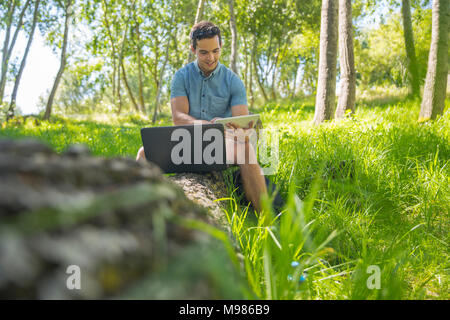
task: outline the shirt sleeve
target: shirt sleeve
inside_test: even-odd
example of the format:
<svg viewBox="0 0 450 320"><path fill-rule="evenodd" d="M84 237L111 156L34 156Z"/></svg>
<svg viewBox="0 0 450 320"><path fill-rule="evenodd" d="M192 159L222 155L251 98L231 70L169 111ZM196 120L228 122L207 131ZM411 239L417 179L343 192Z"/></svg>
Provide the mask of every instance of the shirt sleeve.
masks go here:
<svg viewBox="0 0 450 320"><path fill-rule="evenodd" d="M240 78L236 75L233 75L231 83L231 98L230 107L237 105L247 105L247 103L246 90L244 85Z"/></svg>
<svg viewBox="0 0 450 320"><path fill-rule="evenodd" d="M170 98L172 98L182 96L187 96L187 92L183 75L181 72L177 71L174 75L171 85L171 91Z"/></svg>

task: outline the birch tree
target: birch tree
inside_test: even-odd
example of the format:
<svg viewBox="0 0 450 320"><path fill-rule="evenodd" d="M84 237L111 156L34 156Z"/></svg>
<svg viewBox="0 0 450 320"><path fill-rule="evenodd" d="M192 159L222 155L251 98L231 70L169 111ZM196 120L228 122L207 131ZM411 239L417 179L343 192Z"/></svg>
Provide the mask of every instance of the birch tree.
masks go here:
<svg viewBox="0 0 450 320"><path fill-rule="evenodd" d="M334 118L335 104L336 78L337 41L337 27L338 5L338 0L322 0L321 20L320 41L319 68L317 92L316 97L314 123L319 124L326 120L330 120Z"/></svg>
<svg viewBox="0 0 450 320"><path fill-rule="evenodd" d="M414 40L411 18L411 7L410 0L402 0L402 15L404 36L406 53L407 61L408 74L410 85L410 94L414 96L420 96L420 82L418 70L418 65L415 51Z"/></svg>
<svg viewBox="0 0 450 320"><path fill-rule="evenodd" d="M64 9L64 32L62 42L60 62L60 66L57 74L47 103L45 112L44 119L48 120L50 117L52 111L52 107L55 95L57 90L67 62L67 50L69 33L70 21L71 17L73 13L73 7L72 9L73 0L65 0L63 1L58 1L59 5Z"/></svg>
<svg viewBox="0 0 450 320"><path fill-rule="evenodd" d="M425 121L430 119L434 119L439 115L443 114L445 104L448 70L448 56L449 2L448 0L434 0L432 6L432 38L430 48L427 73L420 113L419 121Z"/></svg>
<svg viewBox="0 0 450 320"><path fill-rule="evenodd" d="M354 59L353 33L351 0L339 0L339 50L340 54L341 82L340 94L336 111L335 118L342 118L345 114L346 110L355 111L355 102L356 80Z"/></svg>

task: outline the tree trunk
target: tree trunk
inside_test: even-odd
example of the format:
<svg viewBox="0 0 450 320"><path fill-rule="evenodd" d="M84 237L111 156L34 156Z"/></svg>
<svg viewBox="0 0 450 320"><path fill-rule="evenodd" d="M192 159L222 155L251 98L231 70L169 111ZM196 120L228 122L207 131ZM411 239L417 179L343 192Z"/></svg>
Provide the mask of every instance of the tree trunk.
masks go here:
<svg viewBox="0 0 450 320"><path fill-rule="evenodd" d="M341 78L341 83L340 94L338 102L338 106L336 112L335 117L338 118L344 117L346 110L351 110L352 114L355 110L355 97L356 83L354 60L353 33L351 0L339 0L339 42L340 56Z"/></svg>
<svg viewBox="0 0 450 320"><path fill-rule="evenodd" d="M8 15L6 23L6 29L4 42L2 52L2 65L0 81L0 105L3 101L3 99L6 82L6 78L8 63L8 53L10 36L14 10L15 12L16 2L11 0L9 3L7 14Z"/></svg>
<svg viewBox="0 0 450 320"><path fill-rule="evenodd" d="M439 115L443 114L445 103L448 69L448 27L449 4L448 0L434 0L432 8L432 37L429 55L428 67L425 85L421 107L419 121L425 121L429 119L434 119Z"/></svg>
<svg viewBox="0 0 450 320"><path fill-rule="evenodd" d="M276 77L278 61L279 54L279 50L278 49L274 64L273 72L272 77L271 94L271 96L272 100L276 100L276 92L275 87Z"/></svg>
<svg viewBox="0 0 450 320"><path fill-rule="evenodd" d="M169 57L169 51L170 43L168 40L165 52L165 59L162 67L161 68L159 73L159 77L157 83L157 91L155 105L153 117L152 122L154 125L157 119L157 116L160 105L161 94L163 81L163 77L165 70Z"/></svg>
<svg viewBox="0 0 450 320"><path fill-rule="evenodd" d="M322 3L321 20L320 43L319 71L318 76L318 82L315 107L314 123L319 124L326 120L330 120L334 118L335 104L336 78L337 41L337 27L338 5L338 0L323 0Z"/></svg>
<svg viewBox="0 0 450 320"><path fill-rule="evenodd" d="M229 24L230 22L231 38L231 47L230 66L231 70L235 73L238 74L237 65L237 57L238 53L237 46L237 30L235 17L233 4L234 0L229 0L228 3L229 3L230 19Z"/></svg>
<svg viewBox="0 0 450 320"><path fill-rule="evenodd" d="M153 163L125 158L92 157L87 148L78 145L70 146L66 152L57 154L44 144L34 140L14 140L0 139L0 218L3 223L0 229L0 264L1 276L0 299L157 299L242 299L246 297L238 290L230 290L230 284L238 288L245 287L239 275L239 261L232 244L226 239L231 230L224 212L228 201L216 201L229 196L221 172L202 174L177 174L166 178ZM69 277L65 272L70 264L80 269L81 290L68 290ZM216 239L213 235L223 237L223 242ZM211 281L219 276L222 281Z"/></svg>
<svg viewBox="0 0 450 320"><path fill-rule="evenodd" d="M249 65L250 71L249 80L249 84L250 102L250 108L253 108L254 103L254 99L253 82L253 73L254 75L253 68L254 70L253 64L254 66L253 59L254 59L252 54L250 54L250 60Z"/></svg>
<svg viewBox="0 0 450 320"><path fill-rule="evenodd" d="M134 108L138 113L139 111L139 109L136 101L129 85L126 73L124 64L122 59L120 62L121 67L122 71L122 78L124 82L130 99Z"/></svg>
<svg viewBox="0 0 450 320"><path fill-rule="evenodd" d="M16 99L19 85L21 80L21 78L26 62L30 47L32 43L38 16L38 8L41 0L36 0L35 2L33 20L29 38L27 44L20 66L18 73L17 73L13 90L9 109L7 117L8 119L14 116L14 111L16 103Z"/></svg>
<svg viewBox="0 0 450 320"><path fill-rule="evenodd" d="M123 55L125 43L126 36L128 28L128 23L127 23L124 31L122 39L121 48L119 59L119 64L120 64L119 68L121 68L122 72L122 78L125 84L126 89L133 106L136 111L139 112L139 109L135 99L128 82L124 64L123 61Z"/></svg>
<svg viewBox="0 0 450 320"><path fill-rule="evenodd" d="M253 58L254 74L257 81L257 83L264 98L264 102L268 102L268 98L262 83L261 83L258 72L257 63L257 42L255 37L254 36L254 41L253 50L252 54Z"/></svg>
<svg viewBox="0 0 450 320"><path fill-rule="evenodd" d="M18 23L15 30L13 37L9 45L10 30L12 25L12 21L13 17L8 17L8 27L7 33L5 37L5 42L7 49L6 56L3 56L2 61L2 72L0 82L0 105L3 100L4 92L6 85L6 76L8 68L8 64L17 39L19 33L22 29L23 23L23 18L25 14L26 10L31 2L31 0L27 0L25 4L20 13ZM12 15L14 12L16 3L14 2L14 6L12 9Z"/></svg>
<svg viewBox="0 0 450 320"><path fill-rule="evenodd" d="M420 82L418 70L418 66L415 52L414 39L411 19L411 15L410 0L402 0L402 9L403 25L405 44L406 53L407 61L408 75L410 83L410 94L414 96L420 96Z"/></svg>
<svg viewBox="0 0 450 320"><path fill-rule="evenodd" d="M243 41L244 43L244 85L247 90L248 87L248 55L247 46L247 42L244 37Z"/></svg>
<svg viewBox="0 0 450 320"><path fill-rule="evenodd" d="M196 24L202 20L204 9L205 0L199 0L195 19L194 24ZM195 56L194 55L191 50L189 50L188 61L188 63L194 61Z"/></svg>
<svg viewBox="0 0 450 320"><path fill-rule="evenodd" d="M291 92L291 98L295 98L296 94L297 79L299 67L300 67L301 59L300 61L300 56L296 59L298 59L298 63L297 66L295 74L294 72L294 77L293 86Z"/></svg>
<svg viewBox="0 0 450 320"><path fill-rule="evenodd" d="M139 95L139 99L140 103L139 108L144 115L145 113L145 108L143 90L142 70L142 66L141 59L142 55L140 43L140 28L139 23L136 27L137 45L137 52L138 72L138 77Z"/></svg>
<svg viewBox="0 0 450 320"><path fill-rule="evenodd" d="M65 21L63 41L61 52L60 68L59 69L48 100L45 113L44 115L44 119L48 120L51 114L53 102L60 81L65 68L66 62L66 54L69 30L71 12L72 0L67 0L65 8Z"/></svg>

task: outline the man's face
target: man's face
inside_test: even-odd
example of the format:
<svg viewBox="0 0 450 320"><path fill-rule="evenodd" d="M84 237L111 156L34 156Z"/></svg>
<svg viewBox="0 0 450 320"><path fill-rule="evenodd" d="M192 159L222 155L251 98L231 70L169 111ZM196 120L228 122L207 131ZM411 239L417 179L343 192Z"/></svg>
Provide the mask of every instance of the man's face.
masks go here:
<svg viewBox="0 0 450 320"><path fill-rule="evenodd" d="M197 57L199 67L207 76L216 68L219 61L220 56L221 52L221 48L218 36L214 36L213 38L208 38L197 40L197 43L195 51L192 46L191 48Z"/></svg>

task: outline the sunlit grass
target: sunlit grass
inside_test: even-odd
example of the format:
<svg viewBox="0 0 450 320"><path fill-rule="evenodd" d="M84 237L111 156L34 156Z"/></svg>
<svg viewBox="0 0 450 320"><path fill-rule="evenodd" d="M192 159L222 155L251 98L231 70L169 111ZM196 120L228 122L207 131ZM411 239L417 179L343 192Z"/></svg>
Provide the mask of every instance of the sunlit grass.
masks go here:
<svg viewBox="0 0 450 320"><path fill-rule="evenodd" d="M449 299L449 248L450 158L450 115L448 98L446 113L435 122L417 123L420 101L396 97L385 100L360 100L354 117L317 126L312 125L314 105L311 99L270 103L252 111L260 113L266 130L280 134L280 163L277 174L270 177L278 186L287 204L281 214L270 211L270 200L265 202L266 212L257 216L250 208L240 205L230 179L232 173L226 172L230 196L226 201L229 206L225 213L232 229L234 243L243 256L242 270L251 289L257 297L264 299ZM56 118L49 122L30 118L3 123L0 136L17 138L25 136L33 136L45 141L58 152L63 152L70 143L86 143L95 155L134 157L141 144L140 128L148 125L150 119L131 115L123 117L100 117L85 119ZM381 289L371 289L366 285L369 275L367 267L377 265L381 271ZM171 125L170 115L166 115L156 125ZM298 266L292 267L292 261L298 262ZM306 278L299 284L301 276Z"/></svg>

